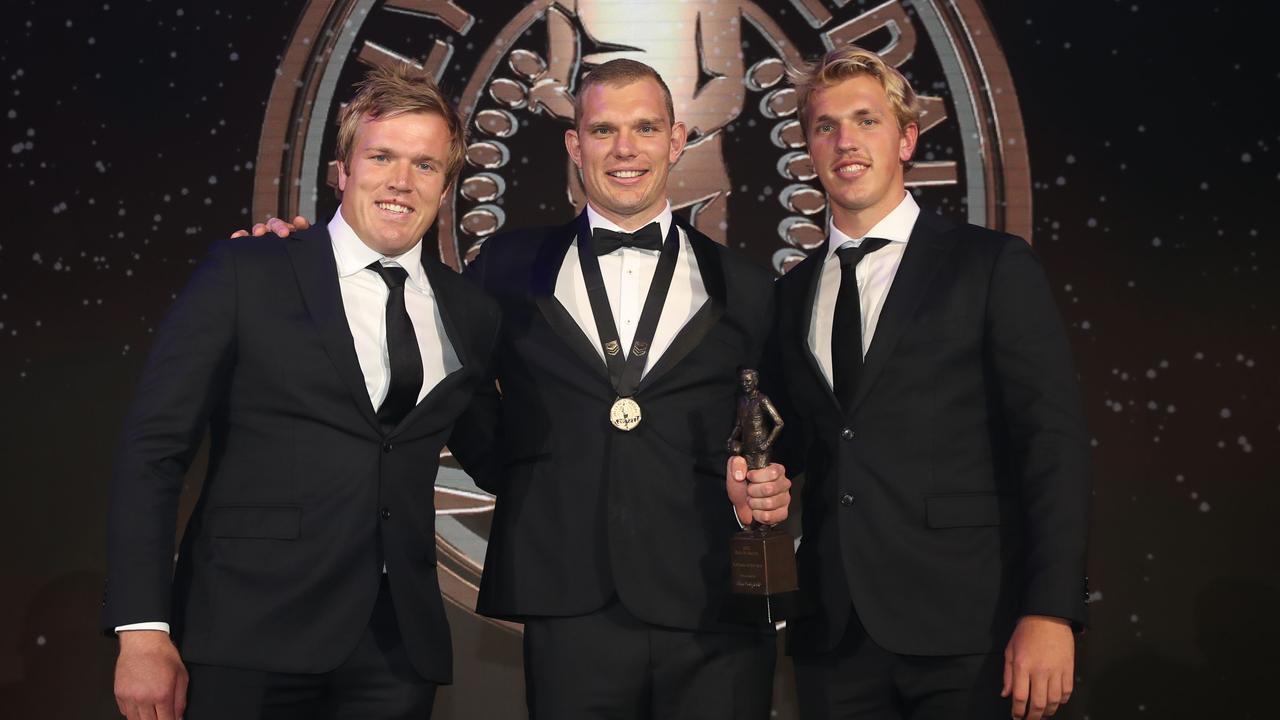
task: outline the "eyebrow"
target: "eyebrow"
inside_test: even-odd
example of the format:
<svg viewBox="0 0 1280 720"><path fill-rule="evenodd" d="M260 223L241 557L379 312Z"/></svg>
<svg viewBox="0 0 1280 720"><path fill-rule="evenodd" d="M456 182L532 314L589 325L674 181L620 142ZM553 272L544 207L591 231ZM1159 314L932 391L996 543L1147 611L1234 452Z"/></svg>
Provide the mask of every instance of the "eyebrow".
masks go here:
<svg viewBox="0 0 1280 720"><path fill-rule="evenodd" d="M862 107L849 114L854 117L877 116L881 115L880 111L874 109ZM838 120L838 116L827 113L825 113L816 117L814 121L823 121L830 122Z"/></svg>
<svg viewBox="0 0 1280 720"><path fill-rule="evenodd" d="M381 146L370 146L365 149L365 153L375 153L394 156L399 156L393 149ZM441 160L435 156L429 155L421 155L414 158L415 162L422 161L428 161L439 164Z"/></svg>
<svg viewBox="0 0 1280 720"><path fill-rule="evenodd" d="M640 118L628 123L633 126L642 125L647 125L661 127L665 127L667 123L666 119L656 118ZM606 120L601 120L587 123L586 127L590 129L601 128L607 128L611 129L619 126L619 123Z"/></svg>

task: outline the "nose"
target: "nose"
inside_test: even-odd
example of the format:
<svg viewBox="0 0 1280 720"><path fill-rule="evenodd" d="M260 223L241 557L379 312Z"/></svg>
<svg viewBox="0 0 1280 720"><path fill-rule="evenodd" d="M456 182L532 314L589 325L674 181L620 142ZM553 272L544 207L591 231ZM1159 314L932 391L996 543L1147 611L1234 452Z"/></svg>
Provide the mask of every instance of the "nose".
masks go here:
<svg viewBox="0 0 1280 720"><path fill-rule="evenodd" d="M627 158L634 157L636 153L633 139L628 132L618 132L615 136L613 151L614 156L620 158Z"/></svg>
<svg viewBox="0 0 1280 720"><path fill-rule="evenodd" d="M398 191L408 191L411 187L411 182L412 164L406 160L402 160L394 163L391 171L388 177L388 188Z"/></svg>
<svg viewBox="0 0 1280 720"><path fill-rule="evenodd" d="M836 140L837 148L843 151L851 151L856 150L858 146L855 129L853 125L849 123L841 123L837 132L837 136Z"/></svg>

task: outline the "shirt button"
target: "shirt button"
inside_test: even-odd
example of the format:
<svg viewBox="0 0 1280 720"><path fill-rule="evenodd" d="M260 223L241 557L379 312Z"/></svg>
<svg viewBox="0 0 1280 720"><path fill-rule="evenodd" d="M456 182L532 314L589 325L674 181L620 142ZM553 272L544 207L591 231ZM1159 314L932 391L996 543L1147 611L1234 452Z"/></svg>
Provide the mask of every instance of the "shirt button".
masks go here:
<svg viewBox="0 0 1280 720"><path fill-rule="evenodd" d="M847 507L852 506L855 500L853 495L849 493L846 493L841 496L839 500L841 505Z"/></svg>
<svg viewBox="0 0 1280 720"><path fill-rule="evenodd" d="M386 520L390 519L391 515L390 509L385 507L381 509L380 514L381 519Z"/></svg>
<svg viewBox="0 0 1280 720"><path fill-rule="evenodd" d="M384 453L390 453L394 448L393 443L389 442L384 442L381 447Z"/></svg>
<svg viewBox="0 0 1280 720"><path fill-rule="evenodd" d="M840 432L840 437L845 440L852 440L855 436L853 429L846 427Z"/></svg>

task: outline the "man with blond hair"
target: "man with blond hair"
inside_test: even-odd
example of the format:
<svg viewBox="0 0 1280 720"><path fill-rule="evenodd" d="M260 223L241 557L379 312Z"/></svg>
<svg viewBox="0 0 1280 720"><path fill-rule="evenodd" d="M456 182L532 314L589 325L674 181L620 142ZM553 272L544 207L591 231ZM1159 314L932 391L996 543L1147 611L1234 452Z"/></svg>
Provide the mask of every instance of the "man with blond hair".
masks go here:
<svg viewBox="0 0 1280 720"><path fill-rule="evenodd" d="M371 72L341 115L337 149L341 206L328 225L281 238L248 238L219 243L197 270L158 331L123 433L111 486L104 627L120 637L115 689L120 712L130 718L428 718L437 685L451 680L451 643L436 574L432 485L444 443L468 467L488 452L489 429L454 426L484 379L499 325L496 305L421 247L445 193L461 171L464 124L427 75L405 66ZM208 471L174 567L174 527L183 478L208 428L211 437Z"/></svg>
<svg viewBox="0 0 1280 720"><path fill-rule="evenodd" d="M1084 573L1089 493L1089 446L1067 340L1043 271L1029 245L1019 238L922 212L904 186L904 171L918 140L918 105L909 83L873 53L846 46L794 74L800 116L814 168L830 199L829 242L779 281L775 336L783 385L774 390L789 424L783 441L794 450L779 457L794 473L804 467L803 540L798 552L800 583L816 611L788 628L803 718L1036 718L1052 715L1072 694L1075 629L1085 622Z"/></svg>

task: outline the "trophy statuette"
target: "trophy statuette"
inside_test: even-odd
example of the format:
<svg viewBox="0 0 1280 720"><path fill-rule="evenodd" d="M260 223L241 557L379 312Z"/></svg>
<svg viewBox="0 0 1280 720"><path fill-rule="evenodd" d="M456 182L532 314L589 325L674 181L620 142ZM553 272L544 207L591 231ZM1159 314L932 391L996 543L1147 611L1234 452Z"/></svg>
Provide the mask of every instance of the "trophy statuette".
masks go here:
<svg viewBox="0 0 1280 720"><path fill-rule="evenodd" d="M798 588L794 543L789 533L777 526L765 525L754 521L730 539L732 605L736 607L734 614L751 620L772 622L782 619L794 605L794 594ZM740 373L742 393L738 400L735 425L727 443L729 452L744 457L750 470L765 468L770 464L770 450L785 424L773 404L758 388L759 376L755 369L742 369ZM766 431L766 415L773 427Z"/></svg>

